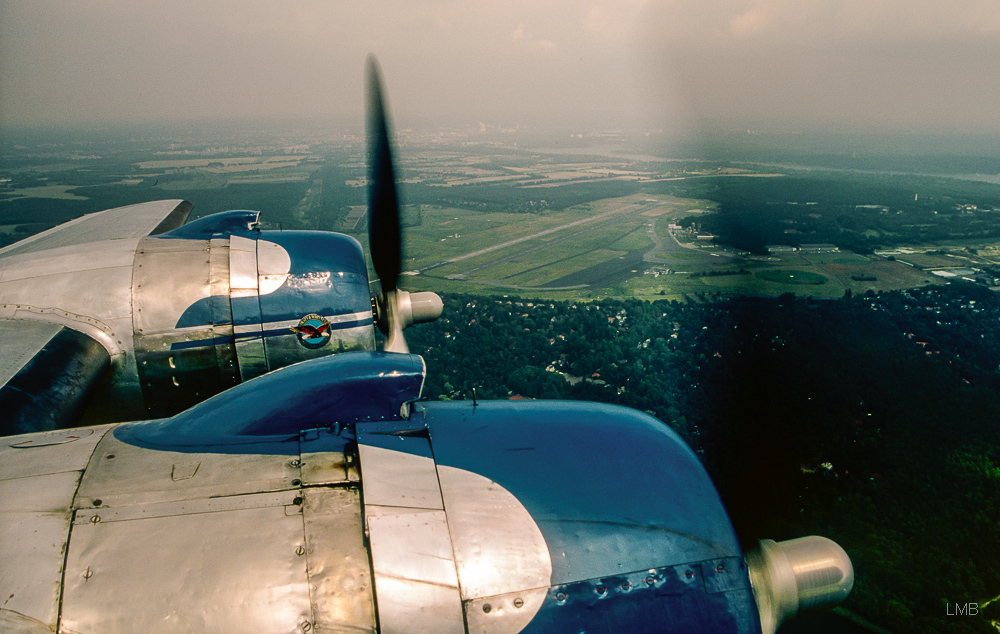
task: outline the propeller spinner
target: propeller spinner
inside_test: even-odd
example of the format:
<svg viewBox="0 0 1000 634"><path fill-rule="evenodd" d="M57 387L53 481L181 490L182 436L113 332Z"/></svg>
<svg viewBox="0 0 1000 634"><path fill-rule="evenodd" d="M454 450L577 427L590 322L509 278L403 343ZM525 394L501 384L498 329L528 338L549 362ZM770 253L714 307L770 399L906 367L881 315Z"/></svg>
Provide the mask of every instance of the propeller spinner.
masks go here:
<svg viewBox="0 0 1000 634"><path fill-rule="evenodd" d="M439 296L432 292L409 293L398 288L402 259L402 237L399 199L396 186L387 116L379 66L374 57L370 57L368 84L368 126L370 174L369 183L369 238L372 263L381 284L381 291L375 302L376 320L381 331L387 335L386 352L409 353L402 330L412 324L433 321L441 315L443 304Z"/></svg>

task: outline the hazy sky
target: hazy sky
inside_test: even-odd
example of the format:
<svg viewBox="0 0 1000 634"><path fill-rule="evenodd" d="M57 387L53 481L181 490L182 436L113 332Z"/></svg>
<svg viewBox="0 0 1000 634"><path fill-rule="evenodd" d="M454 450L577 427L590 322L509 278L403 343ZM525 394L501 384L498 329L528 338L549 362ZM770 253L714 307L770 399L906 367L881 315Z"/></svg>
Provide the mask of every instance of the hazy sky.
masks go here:
<svg viewBox="0 0 1000 634"><path fill-rule="evenodd" d="M740 127L1000 132L1000 0L513 0L265 0L0 0L0 124L90 122L104 126L120 121L222 117L325 116L362 119L364 58L374 51L384 68L390 103L400 126L436 114L466 124L478 120L508 124L562 121L612 125L629 122L651 127L711 124Z"/></svg>

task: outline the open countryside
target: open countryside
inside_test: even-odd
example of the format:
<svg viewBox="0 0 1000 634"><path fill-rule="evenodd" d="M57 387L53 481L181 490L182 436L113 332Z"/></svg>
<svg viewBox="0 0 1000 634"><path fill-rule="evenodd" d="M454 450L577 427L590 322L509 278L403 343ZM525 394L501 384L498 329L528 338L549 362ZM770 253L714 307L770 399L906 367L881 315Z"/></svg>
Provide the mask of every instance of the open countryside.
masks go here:
<svg viewBox="0 0 1000 634"><path fill-rule="evenodd" d="M742 295L778 296L787 292L830 299L852 293L925 287L965 278L996 288L1000 279L1000 186L964 179L811 169L730 161L660 159L645 152L595 147L587 137L582 147L525 149L470 128L446 135L405 133L399 152L406 227L405 268L408 288L476 294L512 294L549 299L639 298L698 303ZM360 134L340 133L321 140L284 133L267 138L225 136L196 143L182 137L97 143L60 152L47 146L6 156L0 176L0 241L11 242L83 213L158 198L186 198L195 204L195 217L233 208L260 209L264 228L340 230L354 235L367 247L364 146Z"/></svg>

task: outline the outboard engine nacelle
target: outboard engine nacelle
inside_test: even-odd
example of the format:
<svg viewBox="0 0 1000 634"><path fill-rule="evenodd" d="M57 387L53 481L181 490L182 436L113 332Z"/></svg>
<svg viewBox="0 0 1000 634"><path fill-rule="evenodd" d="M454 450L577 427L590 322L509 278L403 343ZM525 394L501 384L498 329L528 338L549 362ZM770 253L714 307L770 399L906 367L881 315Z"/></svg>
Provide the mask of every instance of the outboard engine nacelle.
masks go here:
<svg viewBox="0 0 1000 634"><path fill-rule="evenodd" d="M280 367L337 352L371 350L375 347L373 320L366 263L361 245L354 238L338 233L306 231L257 231L257 212L233 211L205 217L166 233L141 239L134 257L132 290L133 344L142 398L148 415L158 417L174 414L217 392Z"/></svg>

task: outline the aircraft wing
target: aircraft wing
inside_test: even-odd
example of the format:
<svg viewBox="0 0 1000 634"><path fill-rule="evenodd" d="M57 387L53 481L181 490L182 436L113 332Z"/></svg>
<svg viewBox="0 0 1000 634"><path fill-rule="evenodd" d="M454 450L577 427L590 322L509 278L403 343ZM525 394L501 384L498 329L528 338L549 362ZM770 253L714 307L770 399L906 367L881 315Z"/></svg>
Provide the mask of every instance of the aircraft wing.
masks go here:
<svg viewBox="0 0 1000 634"><path fill-rule="evenodd" d="M181 226L185 221L192 207L191 203L181 200L161 200L111 209L83 216L0 249L0 257L16 255L106 240L137 238L162 233Z"/></svg>
<svg viewBox="0 0 1000 634"><path fill-rule="evenodd" d="M50 429L72 426L79 416L90 388L106 377L111 367L109 351L92 337L65 325L66 320L60 318L61 312L44 304L37 310L23 311L21 306L0 302L0 411L4 412L0 434L16 434L31 430ZM121 207L83 216L1 249L0 258L38 255L51 249L84 245L111 240L136 240L147 235L154 235L178 227L186 220L192 205L184 200L166 200ZM0 270L0 280L4 280L4 272Z"/></svg>
<svg viewBox="0 0 1000 634"><path fill-rule="evenodd" d="M2 435L16 434L35 429L54 429L72 426L78 418L89 389L107 375L111 365L109 353L101 344L86 335L61 325L35 320L2 319L0 325L0 411L4 412L0 429Z"/></svg>

